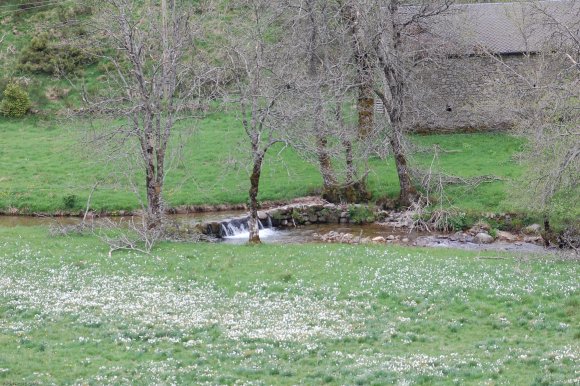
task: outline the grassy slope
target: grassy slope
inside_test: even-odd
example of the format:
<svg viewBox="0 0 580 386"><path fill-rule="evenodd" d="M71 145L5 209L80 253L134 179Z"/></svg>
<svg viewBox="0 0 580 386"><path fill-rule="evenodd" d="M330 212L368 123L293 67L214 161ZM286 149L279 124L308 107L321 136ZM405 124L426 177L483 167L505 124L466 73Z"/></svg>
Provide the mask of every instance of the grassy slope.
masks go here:
<svg viewBox="0 0 580 386"><path fill-rule="evenodd" d="M354 384L419 383L469 384L496 383L519 384L577 382L577 365L580 354L578 263L511 256L484 253L480 255L460 251L331 245L275 246L248 247L244 246L167 244L158 247L155 258L121 253L108 257L102 244L90 237L49 238L44 228L3 228L0 237L0 383L96 383L188 383L232 384L236 381L272 384Z"/></svg>
<svg viewBox="0 0 580 386"><path fill-rule="evenodd" d="M104 166L92 161L88 151L79 144L83 130L70 124L64 125L51 121L34 120L14 121L0 119L0 208L5 209L12 207L31 212L65 209L63 198L70 195L77 195L77 209L82 207L95 180L107 176L113 166ZM247 201L247 165L239 155L245 151L244 135L239 123L231 114L215 114L195 124L193 134L183 136L185 143L181 161L173 166L167 179L166 198L170 205L235 203ZM443 149L455 151L441 154L440 165L447 172L467 177L482 174L496 174L502 177L512 177L521 172L511 157L520 145L518 141L505 135L449 135L417 137L416 141L423 145L439 144ZM263 174L260 200L286 199L309 194L320 188L321 180L315 167L302 161L292 150L287 149L278 157L275 151L271 152ZM497 211L511 208L502 204L508 186L504 181L479 186L474 192L452 187L449 191L456 205L465 209L481 211ZM94 194L93 208L112 210L136 208L137 202L132 194L108 181ZM375 198L386 195L394 196L398 190L393 161L373 160L370 184ZM417 157L419 164L430 165L430 156ZM181 132L192 123L182 124Z"/></svg>
<svg viewBox="0 0 580 386"><path fill-rule="evenodd" d="M79 144L85 123L60 123L51 116L62 107L78 104L78 94L65 80L37 74L20 74L15 70L19 55L4 53L0 65L6 76L26 76L30 81L29 89L36 109L41 110L46 118L33 117L19 121L0 118L0 211L16 208L22 212L55 211L69 209L65 207L64 198L70 196L77 197L73 210L82 208L95 180L125 167L124 165L98 165L88 151ZM196 126L195 135L187 137L183 160L170 171L166 187L166 199L170 205L236 203L247 202L247 162L234 162L246 148L239 145L244 138L239 123L231 114L215 114L200 122L183 125ZM445 149L457 152L442 154L441 166L446 172L464 176L491 174L509 178L522 172L511 159L520 142L507 136L497 135L454 135L416 138L417 142L427 146L437 143ZM287 199L316 192L321 187L321 180L315 168L299 159L293 151L287 150L279 157L270 156L263 174L260 200ZM44 6L26 12L12 12L17 7L5 7L0 33L8 32L5 43L21 51L33 37L59 21L60 8ZM514 203L504 203L508 186L503 182L481 185L474 192L459 188L448 189L454 204L466 210L495 212L515 209ZM123 187L116 184L108 177L93 197L93 208L99 210L134 209L138 204L136 198ZM393 162L372 161L369 182L374 198L397 195L398 187ZM89 89L98 87L98 65L83 70L79 76ZM70 89L66 97L58 100L48 100L45 94L49 88ZM418 156L417 160L420 164L429 165L431 158ZM10 0L7 4L17 4Z"/></svg>

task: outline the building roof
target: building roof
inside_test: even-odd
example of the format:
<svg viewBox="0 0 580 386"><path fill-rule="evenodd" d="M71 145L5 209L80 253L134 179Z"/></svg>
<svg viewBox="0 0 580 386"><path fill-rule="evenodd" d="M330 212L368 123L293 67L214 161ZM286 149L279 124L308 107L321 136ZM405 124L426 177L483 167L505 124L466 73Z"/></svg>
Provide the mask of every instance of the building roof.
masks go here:
<svg viewBox="0 0 580 386"><path fill-rule="evenodd" d="M545 48L548 42L560 42L562 39L552 39L565 36L570 37L570 33L580 39L580 0L567 0L557 1L548 1L497 3L457 4L452 6L442 14L424 19L420 23L422 36L426 33L431 36L420 38L424 43L426 39L458 54L472 54L480 52L487 52L495 54L506 54L532 52L538 52Z"/></svg>

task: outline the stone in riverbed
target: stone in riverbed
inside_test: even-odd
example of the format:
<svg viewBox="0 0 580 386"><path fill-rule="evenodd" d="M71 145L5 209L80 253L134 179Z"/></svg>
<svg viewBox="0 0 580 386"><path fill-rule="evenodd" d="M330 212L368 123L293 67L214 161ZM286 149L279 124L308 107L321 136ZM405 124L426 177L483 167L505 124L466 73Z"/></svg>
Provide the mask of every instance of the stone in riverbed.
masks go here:
<svg viewBox="0 0 580 386"><path fill-rule="evenodd" d="M541 232L541 226L538 224L533 224L526 227L522 230L524 234L531 235L535 235L539 236Z"/></svg>
<svg viewBox="0 0 580 386"><path fill-rule="evenodd" d="M518 238L517 236L509 232L503 231L498 231L497 234L498 239L501 241L513 242L517 240Z"/></svg>
<svg viewBox="0 0 580 386"><path fill-rule="evenodd" d="M537 245L544 245L544 241L542 237L540 236L528 236L524 237L524 243L529 243Z"/></svg>
<svg viewBox="0 0 580 386"><path fill-rule="evenodd" d="M387 240L383 237L381 236L377 236L379 237L374 237L372 240L372 242L377 243L385 243L386 241Z"/></svg>
<svg viewBox="0 0 580 386"><path fill-rule="evenodd" d="M262 221L267 220L268 218L268 214L264 211L258 211L258 219Z"/></svg>
<svg viewBox="0 0 580 386"><path fill-rule="evenodd" d="M485 223L486 222L479 221L466 232L471 235L476 235L480 233L483 233L488 234L491 228L489 224Z"/></svg>
<svg viewBox="0 0 580 386"><path fill-rule="evenodd" d="M221 224L218 222L211 222L205 225L205 230L203 233L207 235L219 235L221 230Z"/></svg>
<svg viewBox="0 0 580 386"><path fill-rule="evenodd" d="M474 238L474 242L478 243L479 244L489 244L493 242L494 240L494 238L490 235L486 233L480 232Z"/></svg>
<svg viewBox="0 0 580 386"><path fill-rule="evenodd" d="M346 234L342 234L339 241L345 243L352 243L354 236L353 235L349 233L344 233Z"/></svg>
<svg viewBox="0 0 580 386"><path fill-rule="evenodd" d="M457 232L449 236L449 240L463 243L468 242L473 242L473 236L463 232Z"/></svg>

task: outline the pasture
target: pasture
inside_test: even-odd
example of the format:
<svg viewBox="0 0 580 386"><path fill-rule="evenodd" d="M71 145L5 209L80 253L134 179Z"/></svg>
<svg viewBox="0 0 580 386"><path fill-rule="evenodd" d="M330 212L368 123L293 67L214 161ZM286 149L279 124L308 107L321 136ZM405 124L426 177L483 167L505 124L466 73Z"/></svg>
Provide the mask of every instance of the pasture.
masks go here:
<svg viewBox="0 0 580 386"><path fill-rule="evenodd" d="M263 245L258 247L205 244L163 243L151 257L124 252L108 256L106 247L89 236L49 237L46 228L0 228L0 383L7 384L355 384L577 384L580 353L579 264L552 256L523 256L492 253L471 253L454 250L312 244L300 245Z"/></svg>

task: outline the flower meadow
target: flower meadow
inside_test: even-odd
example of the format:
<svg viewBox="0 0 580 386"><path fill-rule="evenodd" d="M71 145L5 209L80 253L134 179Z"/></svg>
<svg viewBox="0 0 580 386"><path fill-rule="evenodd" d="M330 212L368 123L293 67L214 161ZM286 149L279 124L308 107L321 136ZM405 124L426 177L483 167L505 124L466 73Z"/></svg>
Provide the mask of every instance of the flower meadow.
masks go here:
<svg viewBox="0 0 580 386"><path fill-rule="evenodd" d="M231 245L170 243L160 245L151 256L121 251L108 257L107 249L92 237L49 237L46 228L0 228L0 384L226 384L230 385L295 384L580 384L580 267L577 260L550 255L533 256L427 249L314 244L308 245L265 245L258 247Z"/></svg>

